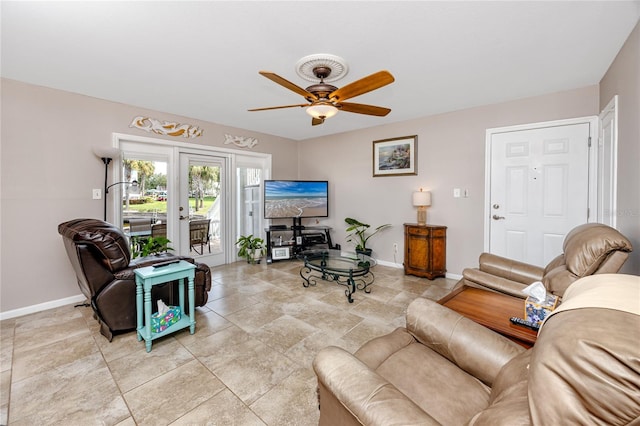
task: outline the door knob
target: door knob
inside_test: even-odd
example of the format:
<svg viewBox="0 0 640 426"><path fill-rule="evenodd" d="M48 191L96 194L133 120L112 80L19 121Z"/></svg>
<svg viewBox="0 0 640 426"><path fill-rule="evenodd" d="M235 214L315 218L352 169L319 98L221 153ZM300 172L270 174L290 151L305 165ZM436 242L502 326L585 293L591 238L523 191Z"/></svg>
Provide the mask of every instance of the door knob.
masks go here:
<svg viewBox="0 0 640 426"><path fill-rule="evenodd" d="M492 217L494 220L503 220L506 218L503 216L499 216L494 214Z"/></svg>

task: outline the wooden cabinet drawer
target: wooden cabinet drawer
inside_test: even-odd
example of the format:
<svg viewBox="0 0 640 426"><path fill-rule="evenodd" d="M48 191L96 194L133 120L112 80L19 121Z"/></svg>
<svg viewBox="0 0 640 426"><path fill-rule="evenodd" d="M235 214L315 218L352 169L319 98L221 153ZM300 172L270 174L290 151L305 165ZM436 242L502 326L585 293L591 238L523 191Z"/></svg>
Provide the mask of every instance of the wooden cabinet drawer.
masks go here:
<svg viewBox="0 0 640 426"><path fill-rule="evenodd" d="M411 235L416 235L425 236L430 234L431 233L431 229L424 227L419 227L415 226L417 227L409 227L407 232Z"/></svg>

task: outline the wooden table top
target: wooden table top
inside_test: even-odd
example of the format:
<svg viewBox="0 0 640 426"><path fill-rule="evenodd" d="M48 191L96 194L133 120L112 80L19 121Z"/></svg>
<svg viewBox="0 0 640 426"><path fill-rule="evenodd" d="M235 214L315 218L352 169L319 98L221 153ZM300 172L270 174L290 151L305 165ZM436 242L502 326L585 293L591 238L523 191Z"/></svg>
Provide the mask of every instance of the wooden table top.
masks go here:
<svg viewBox="0 0 640 426"><path fill-rule="evenodd" d="M515 325L510 322L511 317L524 318L525 300L512 296L467 286L462 286L437 302L482 325L512 339L523 346L530 347L536 342L537 332L523 326Z"/></svg>

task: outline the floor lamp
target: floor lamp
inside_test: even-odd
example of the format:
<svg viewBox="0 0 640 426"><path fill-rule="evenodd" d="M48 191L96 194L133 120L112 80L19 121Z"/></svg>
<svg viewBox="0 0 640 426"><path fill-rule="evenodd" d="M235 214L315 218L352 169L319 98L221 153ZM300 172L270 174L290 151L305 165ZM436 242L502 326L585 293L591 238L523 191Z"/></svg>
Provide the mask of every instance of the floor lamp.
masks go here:
<svg viewBox="0 0 640 426"><path fill-rule="evenodd" d="M105 168L104 183L103 200L104 204L103 217L105 222L107 219L107 199L108 189L112 186L123 182L119 182L108 186L108 167L111 162L114 158L118 158L121 154L119 149L115 148L94 148L93 152L97 157L101 159L104 164Z"/></svg>

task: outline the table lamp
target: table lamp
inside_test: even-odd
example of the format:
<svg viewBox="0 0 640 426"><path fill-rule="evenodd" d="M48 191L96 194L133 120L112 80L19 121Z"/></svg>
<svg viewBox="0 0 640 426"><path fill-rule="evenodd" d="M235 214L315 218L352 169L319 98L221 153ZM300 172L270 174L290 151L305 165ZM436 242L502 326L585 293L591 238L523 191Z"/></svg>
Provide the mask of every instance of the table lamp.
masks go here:
<svg viewBox="0 0 640 426"><path fill-rule="evenodd" d="M426 225L426 220L427 216L426 207L431 205L431 191L424 191L421 187L419 192L414 192L412 197L413 205L414 206L418 207L417 218L418 225L422 226Z"/></svg>

